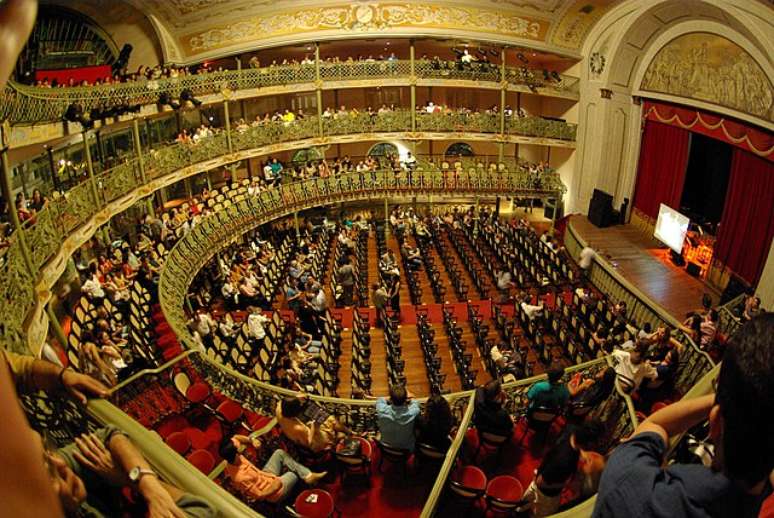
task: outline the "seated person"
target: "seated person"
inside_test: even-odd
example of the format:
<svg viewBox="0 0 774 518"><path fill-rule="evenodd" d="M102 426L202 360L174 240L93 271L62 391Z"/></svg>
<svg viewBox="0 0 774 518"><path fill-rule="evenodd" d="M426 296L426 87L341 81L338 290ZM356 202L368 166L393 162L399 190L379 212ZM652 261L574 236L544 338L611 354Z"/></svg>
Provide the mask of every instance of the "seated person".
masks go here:
<svg viewBox="0 0 774 518"><path fill-rule="evenodd" d="M615 368L608 367L599 371L594 377L583 379L580 373L576 374L568 383L568 387L572 403L580 406L593 407L605 401L614 389L614 384L616 376Z"/></svg>
<svg viewBox="0 0 774 518"><path fill-rule="evenodd" d="M637 390L644 379L654 380L659 375L654 367L644 360L647 348L647 342L643 339L639 339L634 349L630 351L625 351L617 349L612 352L613 360L615 364L615 370L624 390L631 392Z"/></svg>
<svg viewBox="0 0 774 518"><path fill-rule="evenodd" d="M228 464L223 472L242 497L250 501L266 501L274 503L282 501L288 496L299 479L303 480L307 485L313 485L326 476L327 472L315 473L293 459L288 453L281 449L275 450L261 471L240 453L246 448L247 443L251 443L256 449L260 448L260 441L256 439L250 439L244 436L237 435L224 442L220 449L220 455Z"/></svg>
<svg viewBox="0 0 774 518"><path fill-rule="evenodd" d="M217 517L217 511L204 500L161 481L128 437L116 427L108 426L75 439L72 443L58 450L46 452L45 457L53 485L68 516L118 516L123 514L115 507L120 500L117 496L121 487L132 484L142 498L150 516L199 517Z"/></svg>
<svg viewBox="0 0 774 518"><path fill-rule="evenodd" d="M455 424L455 420L448 402L443 396L436 394L429 397L425 405L424 412L416 419L416 428L417 442L429 445L441 451L446 451L451 445L452 440L451 437L452 430Z"/></svg>
<svg viewBox="0 0 774 518"><path fill-rule="evenodd" d="M637 427L631 437L612 452L602 476L593 514L595 518L627 516L724 516L745 518L768 515L761 505L770 505L772 490L771 474L774 467L774 361L774 315L756 317L737 331L730 341L721 364L715 394L683 399L653 413ZM665 463L665 456L671 440L709 420L709 439L715 446L715 454L711 467L694 464Z"/></svg>
<svg viewBox="0 0 774 518"><path fill-rule="evenodd" d="M491 380L490 382L476 389L475 398L475 407L473 421L476 427L479 432L486 432L502 436L510 436L513 429L513 422L511 416L502 405L505 400L505 394L503 391L499 380Z"/></svg>
<svg viewBox="0 0 774 518"><path fill-rule="evenodd" d="M351 434L350 430L340 423L334 415L329 415L321 425L314 421L306 423L301 420L304 408L307 403L306 395L299 397L285 397L277 403L275 416L283 434L294 443L315 453L332 448L347 434Z"/></svg>
<svg viewBox="0 0 774 518"><path fill-rule="evenodd" d="M556 367L548 370L547 374L548 378L546 381L540 381L533 384L528 391L527 396L529 402L527 407L531 410L541 407L561 410L567 403L570 397L570 393L566 385L560 382L565 372L563 367Z"/></svg>
<svg viewBox="0 0 774 518"><path fill-rule="evenodd" d="M523 310L526 314L529 320L533 320L537 317L542 317L544 308L542 301L537 305L530 304L530 298L529 294L525 294L522 298L520 305Z"/></svg>
<svg viewBox="0 0 774 518"><path fill-rule="evenodd" d="M603 434L604 430L602 423L597 420L589 420L578 427L569 426L558 440L545 455L535 473L535 477L524 493L523 498L526 502L527 506L520 508L519 511L531 510L530 517L543 517L551 515L557 512L559 508L563 489L578 471L583 458L584 470L593 478L599 479L605 462L592 450L597 439Z"/></svg>
<svg viewBox="0 0 774 518"><path fill-rule="evenodd" d="M389 389L389 401L383 397L377 398L376 408L377 425L379 429L381 442L393 447L413 451L415 445L414 424L415 420L420 413L420 407L418 403L410 399L412 395L408 393L405 387L398 385L391 385Z"/></svg>
<svg viewBox="0 0 774 518"><path fill-rule="evenodd" d="M490 357L497 367L500 373L510 374L516 379L524 378L524 371L523 358L513 350L511 345L507 342L502 342L498 345L493 346L490 350Z"/></svg>

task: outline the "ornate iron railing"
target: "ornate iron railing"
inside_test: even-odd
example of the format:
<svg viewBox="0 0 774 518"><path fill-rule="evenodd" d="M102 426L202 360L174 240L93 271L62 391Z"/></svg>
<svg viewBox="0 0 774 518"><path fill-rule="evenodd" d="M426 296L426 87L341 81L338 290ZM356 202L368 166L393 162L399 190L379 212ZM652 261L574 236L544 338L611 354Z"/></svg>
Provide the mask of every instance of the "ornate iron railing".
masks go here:
<svg viewBox="0 0 774 518"><path fill-rule="evenodd" d="M727 337L730 337L741 327L742 323L738 316L744 311L744 305L745 295L741 294L723 305L718 307L719 316L718 331Z"/></svg>
<svg viewBox="0 0 774 518"><path fill-rule="evenodd" d="M674 387L681 393L685 393L699 379L712 369L715 364L708 354L700 350L690 337L678 329L680 322L623 277L605 260L595 255L589 274L590 281L614 302L622 301L626 302L628 318L641 324L649 321L654 329L662 325L675 329L674 336L683 343L684 347L680 357L681 364ZM564 243L569 254L577 261L582 249L588 245L577 232L570 221L567 226Z"/></svg>
<svg viewBox="0 0 774 518"><path fill-rule="evenodd" d="M12 83L0 94L0 120L7 120L14 124L27 124L60 121L70 103L79 103L86 112L96 108L120 104L145 105L155 104L163 93L176 100L183 90L189 90L195 96L218 94L225 91L256 90L289 85L308 85L308 90L315 90L317 77L316 66L312 64L230 70L152 80L145 79L122 83L79 87L45 88ZM415 76L411 74L411 62L407 60L390 61L348 61L336 63L321 62L318 69L322 88L331 87L340 82L394 79L396 83L408 85L415 80L455 80L472 81L478 84L491 83L491 88L498 88L503 80L501 66L461 67L454 62L415 61ZM505 76L507 89L544 94L577 97L579 79L558 74L559 80L545 78L542 71L508 67Z"/></svg>

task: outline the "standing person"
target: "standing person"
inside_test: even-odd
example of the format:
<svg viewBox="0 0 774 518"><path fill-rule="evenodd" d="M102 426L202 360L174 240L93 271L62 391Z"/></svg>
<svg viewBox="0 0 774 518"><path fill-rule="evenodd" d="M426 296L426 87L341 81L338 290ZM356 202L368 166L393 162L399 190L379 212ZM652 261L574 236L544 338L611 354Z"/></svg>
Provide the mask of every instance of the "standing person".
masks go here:
<svg viewBox="0 0 774 518"><path fill-rule="evenodd" d="M594 249L588 246L581 250L579 257L579 266L581 269L582 275L585 279L589 279L589 274L591 266L596 255L596 253Z"/></svg>
<svg viewBox="0 0 774 518"><path fill-rule="evenodd" d="M387 304L390 298L388 291L384 286L377 283L372 284L372 303L376 310L377 319L376 323L377 327L381 327L383 323L382 320L382 312L386 310Z"/></svg>
<svg viewBox="0 0 774 518"><path fill-rule="evenodd" d="M344 257L344 259L342 264L337 271L339 284L340 284L343 290L342 300L345 306L351 306L353 303L355 276L354 268L352 264L352 260L350 256Z"/></svg>
<svg viewBox="0 0 774 518"><path fill-rule="evenodd" d="M389 389L389 400L383 397L377 398L376 407L377 424L380 434L380 440L387 445L397 448L413 451L415 444L415 437L414 430L415 420L420 413L420 407L418 403L410 399L413 395L408 392L405 387L398 385L391 385Z"/></svg>
<svg viewBox="0 0 774 518"><path fill-rule="evenodd" d="M772 491L771 473L774 468L774 343L774 315L763 315L743 325L731 339L720 367L716 393L677 402L653 413L637 427L631 437L613 450L601 479L593 516L599 518L626 516L660 516L681 517L732 516L741 518L767 516L761 507L771 505ZM670 440L708 419L709 423L709 437L716 447L711 467L694 464L665 464L664 459Z"/></svg>
<svg viewBox="0 0 774 518"><path fill-rule="evenodd" d="M253 305L250 309L250 313L247 319L248 335L257 347L262 349L265 348L265 340L266 334L264 325L269 322L269 318L262 314L261 309Z"/></svg>

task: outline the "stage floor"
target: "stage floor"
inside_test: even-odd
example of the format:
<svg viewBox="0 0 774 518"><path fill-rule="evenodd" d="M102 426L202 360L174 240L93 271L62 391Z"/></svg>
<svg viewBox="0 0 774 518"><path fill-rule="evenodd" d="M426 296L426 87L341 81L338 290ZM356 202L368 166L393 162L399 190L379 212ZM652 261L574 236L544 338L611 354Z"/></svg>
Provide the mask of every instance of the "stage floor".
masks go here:
<svg viewBox="0 0 774 518"><path fill-rule="evenodd" d="M712 296L714 305L718 303L721 294L701 280L691 276L682 268L677 267L670 260L667 248L653 248L653 241L646 238L641 231L630 225L621 225L605 228L597 228L585 216L573 215L571 221L573 227L582 238L603 257L612 263L617 263L617 270L628 280L680 321L684 319L687 312L700 308L703 294L708 293Z"/></svg>

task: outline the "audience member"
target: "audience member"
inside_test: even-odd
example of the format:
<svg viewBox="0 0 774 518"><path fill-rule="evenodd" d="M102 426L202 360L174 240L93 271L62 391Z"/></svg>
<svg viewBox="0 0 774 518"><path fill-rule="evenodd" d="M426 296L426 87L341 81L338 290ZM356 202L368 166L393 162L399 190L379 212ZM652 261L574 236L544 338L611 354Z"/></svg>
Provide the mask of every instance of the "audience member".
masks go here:
<svg viewBox="0 0 774 518"><path fill-rule="evenodd" d="M412 395L408 393L405 387L398 385L391 385L389 389L389 399L381 397L376 400L376 410L377 424L382 442L392 447L413 451L415 444L414 423L420 412L420 407L418 403L410 399Z"/></svg>
<svg viewBox="0 0 774 518"><path fill-rule="evenodd" d="M546 381L539 381L532 385L527 393L529 411L538 408L548 408L560 410L564 408L570 397L570 393L566 385L560 382L564 374L564 369L560 367L555 367L548 370L547 374L548 378Z"/></svg>
<svg viewBox="0 0 774 518"><path fill-rule="evenodd" d="M475 426L479 433L486 432L502 436L510 436L513 429L513 422L511 416L503 406L505 399L505 394L498 380L491 380L490 382L476 389L475 398L475 407L473 419Z"/></svg>
<svg viewBox="0 0 774 518"><path fill-rule="evenodd" d="M443 396L436 394L429 397L425 405L424 411L418 417L416 421L416 426L417 442L421 444L427 444L441 451L446 451L451 445L451 435L455 420L448 402Z"/></svg>

